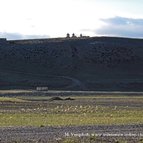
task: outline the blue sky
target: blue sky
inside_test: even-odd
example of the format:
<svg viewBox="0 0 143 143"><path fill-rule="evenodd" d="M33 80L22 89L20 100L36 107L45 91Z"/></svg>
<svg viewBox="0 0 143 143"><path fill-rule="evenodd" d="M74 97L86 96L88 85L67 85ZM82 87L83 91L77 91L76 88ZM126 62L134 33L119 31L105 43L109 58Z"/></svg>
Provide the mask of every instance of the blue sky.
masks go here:
<svg viewBox="0 0 143 143"><path fill-rule="evenodd" d="M67 33L71 33L69 34L75 33L78 37L82 33L83 35L96 36L117 36L130 37L143 38L143 0L0 0L0 37L4 37L8 39L20 39L33 38L64 37Z"/></svg>

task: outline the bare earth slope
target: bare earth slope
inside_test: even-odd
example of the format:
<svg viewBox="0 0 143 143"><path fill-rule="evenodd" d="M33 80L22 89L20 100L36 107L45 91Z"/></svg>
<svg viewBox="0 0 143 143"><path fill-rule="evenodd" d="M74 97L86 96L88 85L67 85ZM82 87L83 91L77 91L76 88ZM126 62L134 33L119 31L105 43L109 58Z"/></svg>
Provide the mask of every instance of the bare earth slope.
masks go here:
<svg viewBox="0 0 143 143"><path fill-rule="evenodd" d="M0 39L0 89L15 88L34 88L38 86L47 86L51 89L70 90L88 90L121 91L143 91L143 40L141 39L115 38L113 37L88 37L84 38L68 38L46 39L26 40L8 41L4 39Z"/></svg>

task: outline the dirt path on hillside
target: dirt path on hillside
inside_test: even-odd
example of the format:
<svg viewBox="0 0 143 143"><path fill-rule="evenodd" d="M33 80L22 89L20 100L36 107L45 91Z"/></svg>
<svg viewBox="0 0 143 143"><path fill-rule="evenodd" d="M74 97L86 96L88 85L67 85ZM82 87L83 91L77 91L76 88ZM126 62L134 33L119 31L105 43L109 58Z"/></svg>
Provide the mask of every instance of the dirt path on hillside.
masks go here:
<svg viewBox="0 0 143 143"><path fill-rule="evenodd" d="M79 80L75 78L68 76L64 76L50 75L41 74L27 73L20 71L9 70L6 70L2 72L6 72L11 73L24 75L36 77L47 78L47 79L50 78L59 78L71 81L71 84L66 86L66 87L63 88L67 89L78 88L78 90L84 90L85 89L85 85Z"/></svg>
<svg viewBox="0 0 143 143"><path fill-rule="evenodd" d="M64 88L67 89L71 89L75 87L76 89L76 87L80 89L78 90L84 90L85 89L85 85L79 80L72 77L66 76L59 76L59 77L71 80L71 82L72 84Z"/></svg>

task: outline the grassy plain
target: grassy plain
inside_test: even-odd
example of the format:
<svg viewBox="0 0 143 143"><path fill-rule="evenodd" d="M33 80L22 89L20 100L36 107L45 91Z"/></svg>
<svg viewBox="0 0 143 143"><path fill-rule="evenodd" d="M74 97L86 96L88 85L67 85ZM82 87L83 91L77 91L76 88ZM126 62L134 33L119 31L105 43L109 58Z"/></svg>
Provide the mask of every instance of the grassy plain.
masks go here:
<svg viewBox="0 0 143 143"><path fill-rule="evenodd" d="M13 126L58 126L81 125L101 125L136 124L143 124L143 96L128 96L120 95L116 96L112 95L88 96L70 96L73 100L64 100L67 96L63 96L61 97L63 100L49 100L52 98L49 96L20 96L3 97L0 97L0 127Z"/></svg>

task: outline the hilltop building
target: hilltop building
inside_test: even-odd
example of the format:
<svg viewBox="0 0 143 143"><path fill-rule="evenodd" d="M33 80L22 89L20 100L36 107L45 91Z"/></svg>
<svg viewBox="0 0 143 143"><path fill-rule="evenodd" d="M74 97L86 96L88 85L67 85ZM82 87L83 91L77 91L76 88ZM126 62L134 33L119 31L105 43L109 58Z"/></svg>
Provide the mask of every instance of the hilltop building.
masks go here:
<svg viewBox="0 0 143 143"><path fill-rule="evenodd" d="M68 32L66 38L70 38L70 34Z"/></svg>
<svg viewBox="0 0 143 143"><path fill-rule="evenodd" d="M73 32L72 37L72 38L76 38L76 36Z"/></svg>

